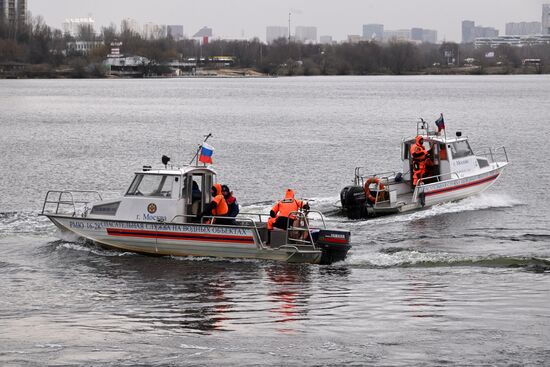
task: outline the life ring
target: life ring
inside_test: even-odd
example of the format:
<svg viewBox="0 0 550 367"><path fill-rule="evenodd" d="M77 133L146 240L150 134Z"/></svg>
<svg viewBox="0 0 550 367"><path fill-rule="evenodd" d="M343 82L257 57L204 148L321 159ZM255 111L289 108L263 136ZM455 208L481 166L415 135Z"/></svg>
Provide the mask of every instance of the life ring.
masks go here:
<svg viewBox="0 0 550 367"><path fill-rule="evenodd" d="M376 198L371 194L369 187L372 183L374 183L378 185L378 190L384 190L385 188L384 184L379 182L381 181L379 179L375 177L374 177L368 178L364 186L364 190L366 197L369 202L374 203L376 202Z"/></svg>

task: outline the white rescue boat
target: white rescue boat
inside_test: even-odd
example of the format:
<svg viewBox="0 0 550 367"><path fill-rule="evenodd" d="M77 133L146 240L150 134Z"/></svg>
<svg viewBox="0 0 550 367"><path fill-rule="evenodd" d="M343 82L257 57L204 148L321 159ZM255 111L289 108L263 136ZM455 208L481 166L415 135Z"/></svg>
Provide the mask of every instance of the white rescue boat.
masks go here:
<svg viewBox="0 0 550 367"><path fill-rule="evenodd" d="M42 211L61 231L73 233L80 237L111 248L140 253L158 255L261 259L301 263L328 264L345 259L350 246L350 235L349 231L327 230L322 214L314 211L293 213L297 219L288 230L268 230L265 223L268 215L240 213L231 225L215 223L222 217L203 217L210 220L210 224L203 223L196 217L212 199L210 189L216 181L216 172L207 166L192 165L181 168L168 168L154 169L148 166L137 172L126 193L120 198L113 200L103 200L100 194L94 191L52 190L47 192ZM321 226L309 227L316 217ZM90 201L90 195L96 199Z"/></svg>
<svg viewBox="0 0 550 367"><path fill-rule="evenodd" d="M359 219L411 211L438 204L458 200L481 193L495 183L509 162L505 147L479 149L475 154L466 138L460 132L456 132L456 136L449 137L442 131L430 130L429 124L422 119L417 125L417 135L403 139L401 145L402 172L392 172L369 174L363 174L364 167L355 167L354 185L343 188L340 194L340 200L343 211L350 219ZM415 187L413 181L413 160L410 154L410 149L419 135L423 137L425 147L432 163Z"/></svg>

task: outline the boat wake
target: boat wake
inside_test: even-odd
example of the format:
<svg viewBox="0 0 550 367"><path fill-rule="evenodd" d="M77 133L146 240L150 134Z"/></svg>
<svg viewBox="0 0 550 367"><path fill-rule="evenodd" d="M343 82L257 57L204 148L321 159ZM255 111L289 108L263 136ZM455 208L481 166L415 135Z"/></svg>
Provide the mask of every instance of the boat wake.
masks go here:
<svg viewBox="0 0 550 367"><path fill-rule="evenodd" d="M426 253L411 249L410 248L387 248L375 253L351 254L345 263L352 267L365 268L401 268L416 267L420 268L439 267L473 267L496 268L522 268L529 271L545 273L550 273L550 258L530 257L511 257L503 256L475 257L459 257L455 254L443 253Z"/></svg>
<svg viewBox="0 0 550 367"><path fill-rule="evenodd" d="M414 221L449 214L490 209L509 208L516 206L523 205L521 201L507 194L501 193L483 193L459 201L446 203L435 205L427 209L409 213L386 216L367 220L347 220L347 224L358 226L364 225L366 223L377 224Z"/></svg>

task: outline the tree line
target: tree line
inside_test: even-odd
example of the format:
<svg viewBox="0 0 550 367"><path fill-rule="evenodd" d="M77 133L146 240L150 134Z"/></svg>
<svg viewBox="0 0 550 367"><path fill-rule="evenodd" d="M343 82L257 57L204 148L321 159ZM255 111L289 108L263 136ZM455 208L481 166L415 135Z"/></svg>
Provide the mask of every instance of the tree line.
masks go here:
<svg viewBox="0 0 550 367"><path fill-rule="evenodd" d="M93 70L89 76L102 76L101 64L110 51L110 44L115 41L122 42L121 54L145 56L156 64L161 65L168 61L217 56L234 56L236 68L250 68L269 75L355 75L465 72L457 70L456 66L471 65L470 73L486 73L497 66L500 73L526 72L523 59L540 59L540 64L530 72L550 72L550 44L521 47L501 45L495 49L486 47L476 48L471 44L459 44L448 42L441 44L419 44L398 41L385 43L365 41L356 43L322 44L307 44L292 42L282 38L268 45L258 39L246 40L214 40L204 46L194 39L175 40L170 35L153 39L146 39L131 30L117 31L116 26L102 27L99 34L89 27L81 27L76 37L48 26L39 15L20 26L14 31L0 18L0 63L40 64L53 67L68 66L78 70ZM69 43L77 41L95 41L99 46L87 53L66 47Z"/></svg>

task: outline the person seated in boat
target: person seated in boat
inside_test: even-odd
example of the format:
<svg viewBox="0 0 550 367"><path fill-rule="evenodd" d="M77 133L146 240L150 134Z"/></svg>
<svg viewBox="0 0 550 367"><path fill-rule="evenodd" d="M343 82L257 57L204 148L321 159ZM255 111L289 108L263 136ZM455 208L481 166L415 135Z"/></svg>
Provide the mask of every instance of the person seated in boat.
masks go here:
<svg viewBox="0 0 550 367"><path fill-rule="evenodd" d="M210 217L214 216L221 217L226 217L228 213L228 206L222 193L222 189L221 184L217 183L212 186L211 191L212 201L206 205L204 211L197 216L200 220L204 217ZM208 218L205 223L210 224L229 224L233 220L229 218Z"/></svg>
<svg viewBox="0 0 550 367"><path fill-rule="evenodd" d="M202 198L202 194L200 189L196 181L192 180L192 191L191 195L192 209L192 213L197 214L198 214Z"/></svg>
<svg viewBox="0 0 550 367"><path fill-rule="evenodd" d="M222 195L223 195L228 206L228 211L227 216L229 217L236 218L239 213L239 206L236 199L233 195L233 193L229 188L227 185L222 185ZM230 224L236 224L236 220L235 222L234 218Z"/></svg>
<svg viewBox="0 0 550 367"><path fill-rule="evenodd" d="M278 228L286 230L292 223L296 218L296 216L290 213L303 209L304 210L309 210L310 208L308 203L297 199L295 199L295 192L291 189L287 189L284 199L277 202L271 209L270 213L270 217L268 221L268 229L271 230L274 228Z"/></svg>
<svg viewBox="0 0 550 367"><path fill-rule="evenodd" d="M423 176L426 174L427 168L432 166L432 162L429 156L429 151L425 149L423 144L425 139L419 134L416 138L415 143L410 149L410 154L412 158L413 168L413 186L415 186L422 181Z"/></svg>

